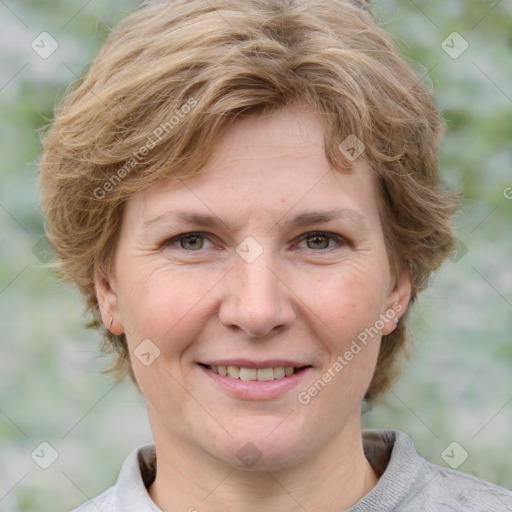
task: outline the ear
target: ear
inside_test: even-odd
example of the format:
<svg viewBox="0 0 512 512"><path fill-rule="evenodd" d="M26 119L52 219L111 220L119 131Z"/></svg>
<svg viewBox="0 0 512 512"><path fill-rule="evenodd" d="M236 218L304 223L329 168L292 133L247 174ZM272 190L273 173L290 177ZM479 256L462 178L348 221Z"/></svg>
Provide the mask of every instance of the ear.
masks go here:
<svg viewBox="0 0 512 512"><path fill-rule="evenodd" d="M119 305L117 292L113 278L108 275L104 270L97 268L95 271L95 285L96 295L99 306L102 321L105 326L112 334L119 335L124 334L124 329L122 325L119 310Z"/></svg>
<svg viewBox="0 0 512 512"><path fill-rule="evenodd" d="M391 321L385 323L382 333L383 335L387 335L391 333L396 329L396 324L395 319L400 319L405 313L408 307L411 297L412 286L409 269L405 269L395 280L394 286L387 298L386 305L386 310L384 314L387 318L391 318Z"/></svg>

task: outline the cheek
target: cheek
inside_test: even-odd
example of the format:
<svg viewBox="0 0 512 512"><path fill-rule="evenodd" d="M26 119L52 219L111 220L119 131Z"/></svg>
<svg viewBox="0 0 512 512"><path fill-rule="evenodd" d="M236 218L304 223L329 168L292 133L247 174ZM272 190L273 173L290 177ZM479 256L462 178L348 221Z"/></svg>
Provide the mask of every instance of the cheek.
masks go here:
<svg viewBox="0 0 512 512"><path fill-rule="evenodd" d="M168 268L163 268L149 272L139 271L136 276L129 276L127 285L121 294L120 307L121 313L127 334L128 342L132 350L142 340L148 338L156 344L164 355L168 353L179 353L195 338L202 326L201 318L204 317L208 293L218 279L215 275L205 275L198 272L184 271Z"/></svg>
<svg viewBox="0 0 512 512"><path fill-rule="evenodd" d="M322 367L313 380L301 388L298 398L300 404L308 403L308 408L318 420L337 426L346 421L346 417L358 409L373 376L378 355L381 337L380 331L372 330L381 312L386 281L378 275L358 266L352 266L331 275L329 279L313 280L309 282L311 290L307 303L309 310L307 314L310 320L309 325L314 325L314 337L322 341ZM326 407L326 404L343 404L343 407L333 406Z"/></svg>
<svg viewBox="0 0 512 512"><path fill-rule="evenodd" d="M381 312L385 297L385 280L382 275L362 263L346 264L327 276L311 276L300 293L300 297L308 297L303 301L318 318L317 324L325 327L325 333L333 342L341 348L347 341L355 338L362 330L373 325Z"/></svg>
<svg viewBox="0 0 512 512"><path fill-rule="evenodd" d="M133 370L140 388L148 403L150 410L172 410L175 415L183 417L185 423L189 421L188 417L197 417L197 410L192 406L192 413L184 414L191 406L184 395L183 383L191 366L187 358L188 350L198 338L211 311L210 291L219 278L202 273L182 271L172 268L161 268L153 271L139 270L136 275L129 276L129 285L124 288L122 296L122 315L126 320L127 340L131 355ZM158 356L147 366L142 360L137 358L138 348L143 340L150 340L158 349ZM187 424L183 427L185 432L192 427Z"/></svg>

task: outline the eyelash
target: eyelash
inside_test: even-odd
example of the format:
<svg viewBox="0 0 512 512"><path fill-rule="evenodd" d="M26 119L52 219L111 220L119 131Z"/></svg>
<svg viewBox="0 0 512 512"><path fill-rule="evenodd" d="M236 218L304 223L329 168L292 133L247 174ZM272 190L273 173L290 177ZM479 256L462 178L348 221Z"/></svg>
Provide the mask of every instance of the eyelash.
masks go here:
<svg viewBox="0 0 512 512"><path fill-rule="evenodd" d="M350 245L348 241L339 235L333 233L320 231L312 231L304 234L299 238L299 243L310 238L317 236L324 236L331 240L335 241L340 246ZM176 236L164 242L163 247L168 247L178 243L182 238L202 237L209 240L207 234L200 232L187 232ZM334 249L334 247L328 247L326 248L317 250L309 249L315 252L325 252ZM199 252L203 249L193 250L188 250L178 246L177 249L188 252Z"/></svg>

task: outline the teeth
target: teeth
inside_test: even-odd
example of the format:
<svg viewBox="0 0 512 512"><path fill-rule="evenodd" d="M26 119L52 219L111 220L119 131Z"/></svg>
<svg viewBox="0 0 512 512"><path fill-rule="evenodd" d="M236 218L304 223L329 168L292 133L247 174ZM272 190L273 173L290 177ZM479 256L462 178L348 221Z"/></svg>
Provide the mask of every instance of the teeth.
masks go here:
<svg viewBox="0 0 512 512"><path fill-rule="evenodd" d="M260 381L266 381L273 380L274 378L274 370L271 368L264 368L262 369L257 369L257 380Z"/></svg>
<svg viewBox="0 0 512 512"><path fill-rule="evenodd" d="M230 378L239 378L240 370L240 368L235 366L228 366L227 369L227 373Z"/></svg>
<svg viewBox="0 0 512 512"><path fill-rule="evenodd" d="M274 379L283 378L285 375L285 371L284 367L277 367L273 369L273 373Z"/></svg>
<svg viewBox="0 0 512 512"><path fill-rule="evenodd" d="M246 381L270 381L276 379L280 379L291 375L295 372L295 367L288 367L262 368L258 369L254 368L239 367L233 366L211 365L209 367L212 372L217 373L222 376L226 376L234 379L238 379Z"/></svg>
<svg viewBox="0 0 512 512"><path fill-rule="evenodd" d="M246 368L242 367L239 372L239 376L240 380L251 381L257 380L257 378L258 370L254 368Z"/></svg>

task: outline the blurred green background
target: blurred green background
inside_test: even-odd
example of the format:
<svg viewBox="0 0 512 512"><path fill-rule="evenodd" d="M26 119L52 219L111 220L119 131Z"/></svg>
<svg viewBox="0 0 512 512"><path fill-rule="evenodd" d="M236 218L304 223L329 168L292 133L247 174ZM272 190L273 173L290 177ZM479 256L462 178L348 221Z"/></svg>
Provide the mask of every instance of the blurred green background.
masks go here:
<svg viewBox="0 0 512 512"><path fill-rule="evenodd" d="M112 26L139 3L134 0L97 1L0 0L0 337L2 349L0 360L0 511L68 511L114 483L123 460L134 447L152 440L142 398L127 381L118 384L99 372L109 361L98 353L98 334L83 328L88 319L76 292L58 283L45 265L50 255L45 244L36 184L39 137L37 130L49 122L54 104L62 98L66 85L80 77ZM366 427L397 427L412 436L421 455L435 463L447 466L442 454L450 443L457 442L455 453L460 469L512 489L512 461L510 457L512 414L512 279L511 222L512 184L510 141L512 102L510 43L512 4L506 1L385 1L375 2L376 11L386 29L397 37L400 47L434 89L437 103L447 120L448 132L441 156L442 178L449 187L464 189L464 202L456 219L459 247L418 303L414 316L415 343L410 361L404 363L404 376L382 404L363 415ZM43 59L30 46L42 32L48 32L59 45L55 52ZM47 470L34 463L43 441L55 448L58 458Z"/></svg>

